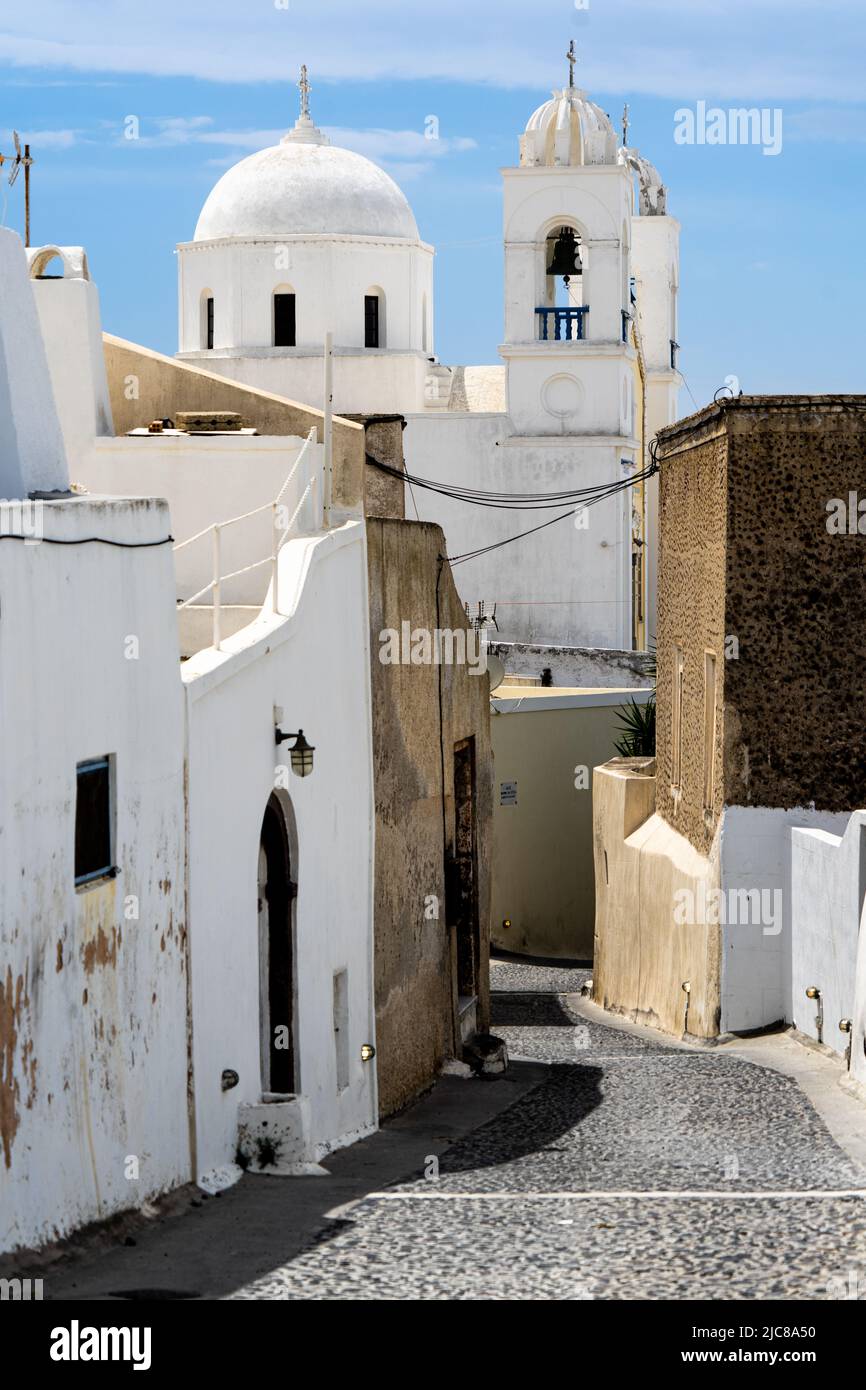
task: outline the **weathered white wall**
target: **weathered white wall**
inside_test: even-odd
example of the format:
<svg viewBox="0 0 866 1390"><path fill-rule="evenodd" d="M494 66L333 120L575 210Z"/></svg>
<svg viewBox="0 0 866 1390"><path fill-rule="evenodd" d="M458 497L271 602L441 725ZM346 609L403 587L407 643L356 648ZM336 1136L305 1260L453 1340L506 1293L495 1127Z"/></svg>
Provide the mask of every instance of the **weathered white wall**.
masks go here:
<svg viewBox="0 0 866 1390"><path fill-rule="evenodd" d="M13 539L0 544L0 1056L0 1250L35 1245L189 1180L183 836L183 714L174 613L175 594L171 547L122 548L100 544L54 545L48 538L73 540L99 536L127 544L164 540L170 532L167 508L156 500L77 499L43 505L44 541L33 546ZM117 877L77 891L74 884L76 763L105 753L115 756ZM130 1156L140 1163L137 1181L125 1176Z"/></svg>
<svg viewBox="0 0 866 1390"><path fill-rule="evenodd" d="M837 1026L842 1018L852 1018L855 1011L858 948L866 887L866 811L852 814L840 835L817 829L794 828L790 829L791 878L791 955L790 1018L801 1031L816 1039L816 1002L805 997L806 988L815 986L821 990L824 1016L823 1043L844 1055L849 1039ZM863 1058L863 1023L854 1031L853 1057Z"/></svg>
<svg viewBox="0 0 866 1390"><path fill-rule="evenodd" d="M336 350L333 357L333 403L336 413L404 413L420 409L424 403L424 387L429 363L422 352L401 352L386 348L358 351ZM219 350L178 354L180 360L238 382L322 409L324 405L322 347L310 349L253 348L235 351Z"/></svg>
<svg viewBox="0 0 866 1390"><path fill-rule="evenodd" d="M790 828L796 826L818 829L841 835L849 818L846 813L817 812L801 808L789 810L727 806L721 828L721 887L726 894L734 890L781 891L784 918L778 934L766 933L762 925L747 924L727 925L723 930L722 969L722 1030L739 1032L768 1026L781 1020L791 1022L790 964L791 958L791 905Z"/></svg>
<svg viewBox="0 0 866 1390"><path fill-rule="evenodd" d="M490 639L490 650L501 658L509 675L539 677L545 668L550 669L553 686L604 688L642 688L648 685L647 654L624 649L550 646L500 643L494 630Z"/></svg>
<svg viewBox="0 0 866 1390"><path fill-rule="evenodd" d="M288 746L274 747L274 706L283 707L282 729L302 729L316 750L314 771L304 780L290 774L287 789L297 823L298 845L295 961L297 974L296 1056L300 1067L300 1090L310 1105L310 1158L314 1158L376 1127L375 1064L361 1062L361 1045L374 1041L372 922L373 802L365 532L359 520L323 537L287 541L281 555L280 592L287 619L262 618L225 643L223 652L202 651L184 666L188 710L190 897L198 1166L200 1175L235 1158L237 1103L261 1100L257 891L258 850L262 820L278 764L289 764ZM333 975L348 970L350 1085L337 1091L333 1020ZM240 1073L239 1087L221 1092L221 1071L228 1066Z"/></svg>
<svg viewBox="0 0 866 1390"><path fill-rule="evenodd" d="M545 645L619 647L630 646L630 555L623 539L629 535L628 493L623 493L587 509L585 530L568 517L533 534L456 567L453 572L460 596L473 608L478 600L497 603L498 635L502 640ZM409 417L403 439L407 470L423 478L491 491L548 493L617 481L625 476L621 461L628 453L611 443L575 439L521 440L513 438L505 415L463 415L432 412ZM436 522L444 528L450 558L511 537L557 515L557 511L518 512L468 505L419 488L406 490L406 515Z"/></svg>

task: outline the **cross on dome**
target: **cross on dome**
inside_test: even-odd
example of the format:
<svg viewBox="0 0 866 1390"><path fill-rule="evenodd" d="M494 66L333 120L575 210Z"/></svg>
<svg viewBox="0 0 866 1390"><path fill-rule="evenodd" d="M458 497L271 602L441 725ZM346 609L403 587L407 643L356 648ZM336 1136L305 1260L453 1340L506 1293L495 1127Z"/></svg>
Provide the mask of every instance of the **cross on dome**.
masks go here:
<svg viewBox="0 0 866 1390"><path fill-rule="evenodd" d="M300 79L297 84L300 94L300 113L294 127L282 137L282 143L300 143L324 145L329 144L328 138L313 123L310 113L309 93L312 89L308 76L307 65L303 64L300 69Z"/></svg>
<svg viewBox="0 0 866 1390"><path fill-rule="evenodd" d="M300 80L297 84L301 94L300 114L301 118L310 118L309 100L309 94L311 90L311 85L308 80L307 69L305 63L300 70Z"/></svg>
<svg viewBox="0 0 866 1390"><path fill-rule="evenodd" d="M569 64L569 89L574 89L574 69L576 64L579 60L575 48L574 40L570 40L570 46L566 56Z"/></svg>

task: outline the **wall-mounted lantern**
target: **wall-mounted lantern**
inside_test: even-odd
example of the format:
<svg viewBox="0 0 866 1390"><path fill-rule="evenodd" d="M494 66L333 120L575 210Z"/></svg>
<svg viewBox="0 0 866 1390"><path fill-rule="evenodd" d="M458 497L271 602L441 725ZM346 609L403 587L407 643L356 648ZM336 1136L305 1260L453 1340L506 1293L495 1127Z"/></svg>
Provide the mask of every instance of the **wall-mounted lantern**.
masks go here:
<svg viewBox="0 0 866 1390"><path fill-rule="evenodd" d="M297 733L283 732L278 726L275 730L275 741L278 747L282 742L292 739L296 740L290 749L290 759L292 771L300 777L307 777L313 770L315 748L307 742L301 728Z"/></svg>

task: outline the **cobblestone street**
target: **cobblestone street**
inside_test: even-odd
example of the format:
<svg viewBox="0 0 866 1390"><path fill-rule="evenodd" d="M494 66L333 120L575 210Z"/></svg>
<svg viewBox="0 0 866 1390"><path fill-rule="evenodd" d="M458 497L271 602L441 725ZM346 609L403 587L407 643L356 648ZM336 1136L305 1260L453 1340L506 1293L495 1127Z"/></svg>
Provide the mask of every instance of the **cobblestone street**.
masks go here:
<svg viewBox="0 0 866 1390"><path fill-rule="evenodd" d="M605 1017L578 996L589 971L493 961L494 1030L507 1040L512 1065L507 1079L443 1079L435 1092L368 1140L330 1156L330 1179L245 1178L216 1201L193 1200L195 1209L160 1217L128 1243L65 1262L45 1275L48 1298L422 1299L687 1300L740 1299L823 1300L866 1296L866 1173L839 1145L794 1078L723 1049L686 1047ZM834 1066L791 1041L776 1038L794 1068ZM864 1130L862 1106L846 1099L851 1134ZM836 1072L820 1086L832 1091Z"/></svg>
<svg viewBox="0 0 866 1390"><path fill-rule="evenodd" d="M866 1295L866 1211L862 1196L798 1195L866 1187L863 1170L843 1154L794 1080L719 1052L668 1046L571 1014L559 990L573 995L589 972L493 963L494 1029L507 1039L510 1054L550 1064L550 1078L496 1118L448 1150L441 1160L439 1178L404 1182L359 1204L333 1238L240 1293L244 1298L442 1298L569 1299L708 1298L809 1299L839 1297L839 1279Z"/></svg>

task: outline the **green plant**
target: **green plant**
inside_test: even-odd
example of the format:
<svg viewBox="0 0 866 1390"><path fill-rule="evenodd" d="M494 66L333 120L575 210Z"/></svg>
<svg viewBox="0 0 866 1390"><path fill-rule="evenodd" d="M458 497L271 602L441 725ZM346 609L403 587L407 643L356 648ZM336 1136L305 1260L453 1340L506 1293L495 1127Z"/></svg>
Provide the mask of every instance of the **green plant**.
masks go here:
<svg viewBox="0 0 866 1390"><path fill-rule="evenodd" d="M621 737L613 742L618 755L625 757L654 756L656 739L656 710L655 691L642 706L632 698L628 705L621 707L619 712L623 723L620 727Z"/></svg>

